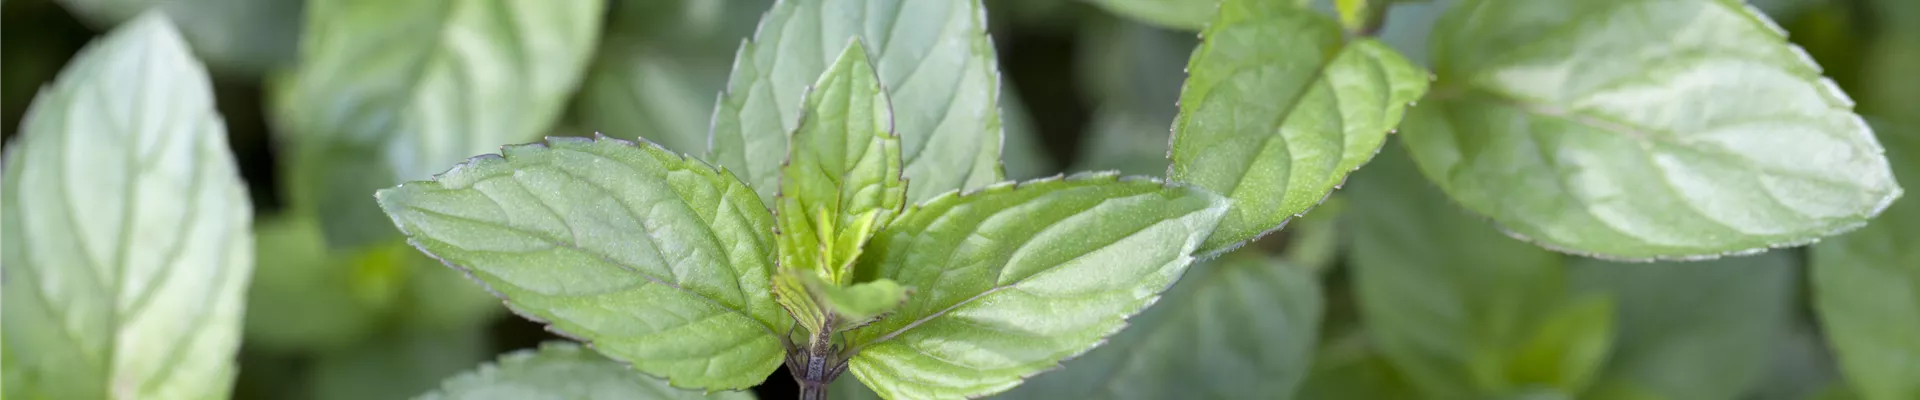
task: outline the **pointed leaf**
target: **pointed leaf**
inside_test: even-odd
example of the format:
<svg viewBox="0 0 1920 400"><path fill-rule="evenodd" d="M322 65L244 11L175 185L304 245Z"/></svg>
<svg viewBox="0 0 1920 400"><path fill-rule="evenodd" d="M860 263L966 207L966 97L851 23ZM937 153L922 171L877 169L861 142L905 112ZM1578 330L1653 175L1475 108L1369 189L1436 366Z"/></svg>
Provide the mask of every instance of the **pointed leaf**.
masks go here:
<svg viewBox="0 0 1920 400"><path fill-rule="evenodd" d="M1516 358L1547 319L1567 302L1565 268L1559 255L1507 237L1450 205L1442 194L1426 185L1403 150L1389 148L1355 178L1347 193L1355 210L1352 229L1354 240L1351 263L1359 312L1372 340L1399 371L1428 398L1488 398L1514 395L1527 387L1569 381L1558 376L1525 377L1510 360ZM1565 394L1577 393L1578 387L1559 387Z"/></svg>
<svg viewBox="0 0 1920 400"><path fill-rule="evenodd" d="M1095 174L991 186L979 192L942 195L910 210L877 236L860 259L861 281L884 277L918 289L894 315L848 334L855 355L848 369L885 398L920 399L978 397L1010 389L1026 377L1055 367L1062 360L1084 352L1121 328L1125 319L1152 303L1188 266L1190 254L1228 208L1225 199L1206 191L1149 180Z"/></svg>
<svg viewBox="0 0 1920 400"><path fill-rule="evenodd" d="M1571 264L1569 276L1576 290L1608 295L1617 302L1616 344L1592 393L1633 393L1646 398L1720 400L1747 398L1750 390L1766 376L1768 364L1799 305L1795 299L1795 267L1789 254L1774 252L1761 255L1701 262L1643 264L1580 260ZM1595 396L1604 400L1619 397Z"/></svg>
<svg viewBox="0 0 1920 400"><path fill-rule="evenodd" d="M828 310L836 315L837 323L834 330L844 330L866 325L898 309L908 297L910 290L891 280L881 279L875 281L858 283L846 287L821 285L820 298Z"/></svg>
<svg viewBox="0 0 1920 400"><path fill-rule="evenodd" d="M902 207L907 188L901 177L901 163L898 137L891 133L892 117L887 100L868 61L864 46L857 40L847 45L835 64L820 76L807 95L802 121L790 141L791 151L781 172L780 193L776 200L781 264L782 268L815 271L834 284L845 284L846 270L877 226L885 226Z"/></svg>
<svg viewBox="0 0 1920 400"><path fill-rule="evenodd" d="M853 37L871 45L872 65L892 101L895 131L900 133L904 175L913 182L907 202L917 203L941 193L963 188L977 188L1000 180L1001 119L997 101L1000 85L993 48L986 38L985 12L979 0L937 1L875 0L793 0L777 2L763 19L754 39L740 48L728 87L716 110L710 139L712 160L735 171L771 204L779 179L779 164L788 149L787 138L800 122L802 94Z"/></svg>
<svg viewBox="0 0 1920 400"><path fill-rule="evenodd" d="M300 63L278 99L275 116L300 146L294 157L293 201L297 207L316 207L324 218L330 243L347 248L392 237L376 210L363 194L405 180L421 179L467 157L495 151L501 144L531 141L550 127L577 85L595 46L605 5L603 0L315 0L309 10ZM382 162L369 161L368 154L381 154Z"/></svg>
<svg viewBox="0 0 1920 400"><path fill-rule="evenodd" d="M791 321L772 299L769 283L773 252L771 216L749 189L728 173L650 145L639 145L614 139L550 138L546 143L504 147L504 155L476 157L429 182L414 182L378 192L379 202L416 247L473 276L525 317L552 323L551 329L590 341L605 355L632 363L640 371L669 378L676 386L715 389L741 389L759 383L781 363L781 338Z"/></svg>
<svg viewBox="0 0 1920 400"><path fill-rule="evenodd" d="M1839 236L1812 247L1813 292L1823 326L1836 353L1842 370L1861 398L1868 400L1894 400L1920 397L1920 365L1912 361L1920 359L1920 245L1920 200L1908 198L1896 201L1884 214L1859 231ZM1896 172L1907 184L1920 181L1920 130L1883 123L1881 137L1887 145Z"/></svg>
<svg viewBox="0 0 1920 400"><path fill-rule="evenodd" d="M1462 206L1487 216L1514 235L1563 251L1620 259L1693 259L1801 244L1858 227L1900 194L1869 128L1851 111L1852 102L1768 19L1734 0L1479 0L1458 5L1435 27L1432 39L1439 82L1428 104L1410 113L1406 141L1425 174Z"/></svg>
<svg viewBox="0 0 1920 400"><path fill-rule="evenodd" d="M755 398L750 393L730 391L716 392L710 394L671 387L663 380L640 374L625 366L572 343L564 342L547 342L535 350L523 350L502 356L497 362L484 365L475 370L448 379L438 391L422 396L421 400L610 400L633 399L670 400L677 399L724 399L749 400Z"/></svg>
<svg viewBox="0 0 1920 400"><path fill-rule="evenodd" d="M0 190L0 252L6 308L0 328L8 351L3 369L12 377L5 397L27 399L171 399L226 398L233 382L245 292L252 265L251 206L227 145L225 127L215 110L209 78L170 21L157 12L135 18L80 52L53 85L43 90L28 111L19 140L7 149L4 188Z"/></svg>
<svg viewBox="0 0 1920 400"><path fill-rule="evenodd" d="M996 399L1158 399L1193 398L1236 399L1289 399L1308 372L1318 334L1322 300L1317 278L1306 269L1261 257L1231 257L1196 267L1154 306L1132 320L1131 325L1104 345L1066 363L1061 370L1042 374Z"/></svg>
<svg viewBox="0 0 1920 400"><path fill-rule="evenodd" d="M1180 97L1181 112L1174 125L1169 177L1224 194L1234 200L1234 207L1201 251L1220 252L1283 227L1286 221L1320 203L1353 171L1370 159L1399 121L1407 104L1426 91L1425 74L1386 46L1368 38L1346 43L1337 22L1280 0L1226 0L1214 22L1201 35L1205 39L1189 61L1189 77Z"/></svg>

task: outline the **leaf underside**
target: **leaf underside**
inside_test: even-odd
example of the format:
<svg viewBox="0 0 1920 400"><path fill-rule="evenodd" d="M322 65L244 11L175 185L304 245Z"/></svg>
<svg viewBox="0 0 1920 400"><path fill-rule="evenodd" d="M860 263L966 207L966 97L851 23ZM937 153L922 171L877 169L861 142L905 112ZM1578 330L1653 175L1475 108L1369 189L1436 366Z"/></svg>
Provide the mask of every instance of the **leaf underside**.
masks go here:
<svg viewBox="0 0 1920 400"><path fill-rule="evenodd" d="M1432 39L1439 81L1429 103L1410 112L1406 142L1425 174L1462 206L1487 216L1514 235L1560 251L1619 259L1698 259L1800 244L1860 226L1900 194L1870 129L1851 111L1852 102L1768 19L1735 0L1578 0L1544 1L1484 0L1458 5L1436 27Z"/></svg>
<svg viewBox="0 0 1920 400"><path fill-rule="evenodd" d="M751 190L725 171L674 154L660 147L604 138L549 138L545 144L507 146L501 156L479 156L427 182L414 182L378 192L379 202L415 246L479 280L524 317L551 323L554 330L590 342L607 356L632 363L639 371L668 378L677 387L739 390L758 383L779 366L783 353L780 339L792 321L773 300L769 283L774 248L771 215Z"/></svg>
<svg viewBox="0 0 1920 400"><path fill-rule="evenodd" d="M125 23L80 52L56 82L41 92L27 113L19 140L7 148L4 189L0 191L0 252L6 308L0 328L5 347L6 397L28 399L227 398L233 381L245 292L252 265L251 206L229 152L224 124L216 113L209 77L170 21L155 11Z"/></svg>
<svg viewBox="0 0 1920 400"><path fill-rule="evenodd" d="M1147 306L1186 269L1192 251L1226 210L1227 200L1205 191L1153 181L1095 174L991 186L978 192L942 195L908 211L872 241L859 262L860 282L881 276L918 289L892 316L847 334L856 354L848 368L863 382L886 398L958 398L983 396L1012 388L1027 376L1055 367L1060 361L1084 352L1123 326L1125 318Z"/></svg>

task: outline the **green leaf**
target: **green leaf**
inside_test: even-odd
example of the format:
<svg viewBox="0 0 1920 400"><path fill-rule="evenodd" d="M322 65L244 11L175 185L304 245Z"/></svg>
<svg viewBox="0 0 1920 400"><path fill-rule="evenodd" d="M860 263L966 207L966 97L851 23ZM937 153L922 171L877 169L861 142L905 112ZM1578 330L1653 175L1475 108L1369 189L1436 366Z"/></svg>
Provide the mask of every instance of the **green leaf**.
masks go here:
<svg viewBox="0 0 1920 400"><path fill-rule="evenodd" d="M636 373L623 365L570 342L546 342L536 350L522 350L502 356L498 361L448 379L438 391L422 396L420 400L476 400L499 399L551 400L682 399L754 399L750 393L729 391L706 393L670 387L665 381Z"/></svg>
<svg viewBox="0 0 1920 400"><path fill-rule="evenodd" d="M781 171L780 192L775 201L781 267L818 273L834 285L849 283L851 265L876 229L887 225L901 209L908 186L902 179L899 137L892 133L892 116L885 96L867 59L865 48L857 39L848 45L833 66L820 76L806 96L803 120L792 136L788 158Z"/></svg>
<svg viewBox="0 0 1920 400"><path fill-rule="evenodd" d="M781 336L792 321L773 300L769 283L774 248L771 216L750 190L727 172L650 145L637 145L615 139L551 138L546 143L504 147L503 156L485 155L457 166L430 182L414 182L378 192L378 201L415 246L478 279L524 317L552 323L551 329L585 340L610 357L632 363L640 371L669 378L676 387L738 389L758 384L782 361Z"/></svg>
<svg viewBox="0 0 1920 400"><path fill-rule="evenodd" d="M1920 249L1913 244L1920 242L1920 200L1903 199L1896 202L1880 217L1861 230L1833 238L1814 246L1811 257L1815 302L1823 325L1847 378L1861 398L1872 400L1909 399L1920 395L1920 365L1910 361L1920 359ZM1882 139L1887 145L1896 173L1911 184L1920 174L1920 130L1883 123Z"/></svg>
<svg viewBox="0 0 1920 400"><path fill-rule="evenodd" d="M485 330L470 328L461 330L441 331L410 330L383 335L354 346L318 352L312 358L305 381L310 388L312 400L403 399L433 390L445 378L459 373L487 360L491 354Z"/></svg>
<svg viewBox="0 0 1920 400"><path fill-rule="evenodd" d="M859 282L884 277L919 289L895 315L847 334L853 356L848 369L883 397L922 399L978 397L1010 389L1026 377L1054 367L1062 360L1084 352L1122 327L1126 318L1146 307L1187 268L1192 250L1216 224L1229 202L1206 191L1140 178L1121 179L1108 173L1014 183L997 184L977 192L946 194L910 209L877 236L859 260Z"/></svg>
<svg viewBox="0 0 1920 400"><path fill-rule="evenodd" d="M270 68L282 66L293 60L299 32L303 0L59 0L61 4L89 25L104 30L148 11L159 10L178 22L180 32L198 56L217 72L256 75Z"/></svg>
<svg viewBox="0 0 1920 400"><path fill-rule="evenodd" d="M980 0L942 1L866 0L797 0L777 2L762 20L755 38L741 47L726 92L720 100L713 119L710 160L734 170L770 204L778 189L780 162L788 148L788 135L799 125L804 89L821 75L852 37L872 45L872 66L891 99L895 131L900 133L904 175L913 182L908 193L908 203L918 203L941 193L964 188L977 188L1002 180L999 159L1002 130L998 103L1000 82Z"/></svg>
<svg viewBox="0 0 1920 400"><path fill-rule="evenodd" d="M911 290L893 281L884 279L843 286L830 283L810 271L782 270L774 276L775 298L795 319L805 329L810 345L819 338L828 337L815 334L824 330L833 334L866 325L892 312L904 303Z"/></svg>
<svg viewBox="0 0 1920 400"><path fill-rule="evenodd" d="M1570 0L1546 1L1478 0L1456 6L1434 29L1433 48L1439 80L1429 102L1410 113L1406 142L1426 175L1459 204L1489 218L1516 236L1563 251L1620 259L1694 259L1801 244L1860 226L1900 194L1869 128L1851 110L1852 104L1773 23L1734 0Z"/></svg>
<svg viewBox="0 0 1920 400"><path fill-rule="evenodd" d="M549 129L575 88L595 47L605 6L603 0L435 0L413 1L361 0L314 0L308 11L300 64L277 98L276 115L281 126L296 136L292 202L298 207L315 207L324 219L330 244L351 248L392 237L364 193L402 181L423 178L469 156L496 151L499 144L529 141ZM367 154L381 154L381 162L368 161Z"/></svg>
<svg viewBox="0 0 1920 400"><path fill-rule="evenodd" d="M1318 333L1322 299L1316 277L1306 269L1256 256L1231 256L1220 261L1197 266L1156 305L1132 320L1132 325L1104 345L1066 363L1062 370L1046 373L996 399L1162 399L1187 398L1238 399L1289 399L1308 373Z"/></svg>
<svg viewBox="0 0 1920 400"><path fill-rule="evenodd" d="M1511 395L1539 385L1580 381L1572 375L1526 376L1514 359L1528 348L1544 346L1533 343L1559 310L1566 308L1565 273L1561 256L1507 237L1450 205L1442 194L1428 187L1404 152L1389 148L1368 168L1359 173L1347 194L1355 210L1352 229L1354 240L1351 262L1360 313L1380 351L1428 398L1480 398ZM1567 393L1577 393L1578 387L1557 387ZM1583 370L1558 364L1564 372Z"/></svg>
<svg viewBox="0 0 1920 400"><path fill-rule="evenodd" d="M1613 343L1614 319L1614 306L1611 298L1603 295L1589 295L1571 299L1569 303L1545 316L1526 340L1508 360L1510 379L1520 382L1540 382L1552 387L1574 392L1590 384L1603 367Z"/></svg>
<svg viewBox="0 0 1920 400"><path fill-rule="evenodd" d="M1764 255L1688 263L1629 264L1588 260L1576 261L1570 268L1570 278L1576 290L1607 295L1617 301L1617 340L1606 367L1591 393L1598 399L1628 398L1716 400L1740 398L1763 377L1796 308L1794 266L1789 253L1773 252ZM1622 397L1609 392L1636 394Z"/></svg>
<svg viewBox="0 0 1920 400"><path fill-rule="evenodd" d="M1115 14L1137 21L1174 29L1193 31L1200 30L1214 17L1220 1L1214 0L1089 0L1092 4ZM1278 4L1283 1L1267 1Z"/></svg>
<svg viewBox="0 0 1920 400"><path fill-rule="evenodd" d="M19 140L8 148L0 209L5 305L3 329L8 364L0 368L21 374L6 387L7 397L41 399L158 399L225 398L232 387L246 284L252 267L251 206L228 149L225 126L215 111L208 75L172 24L158 12L134 19L81 51L53 85L43 90L28 111Z"/></svg>
<svg viewBox="0 0 1920 400"><path fill-rule="evenodd" d="M1170 105L1176 104L1185 76L1185 57L1191 54L1197 42L1191 34L1172 32L1143 25L1111 20L1094 20L1079 35L1086 43L1077 60L1076 73L1085 78L1079 83L1088 90L1083 97L1097 104L1075 170L1116 170L1129 175L1157 175L1166 173L1168 165L1166 155L1170 129L1178 110Z"/></svg>
<svg viewBox="0 0 1920 400"><path fill-rule="evenodd" d="M571 122L589 131L624 138L643 138L680 153L701 153L707 149L708 127L714 110L716 94L725 89L735 47L743 37L751 35L758 20L774 1L768 0L735 0L727 1L677 0L669 1L617 1L609 4L611 17L594 62L590 67L570 110Z"/></svg>
<svg viewBox="0 0 1920 400"><path fill-rule="evenodd" d="M255 348L289 351L316 348L339 348L358 343L372 335L377 328L379 308L356 295L348 270L353 269L353 263L329 253L316 220L293 215L259 219L253 229L256 239L257 267L248 288L245 327L247 346Z"/></svg>
<svg viewBox="0 0 1920 400"><path fill-rule="evenodd" d="M1329 195L1350 173L1371 158L1398 122L1407 104L1420 96L1427 88L1424 73L1381 43L1366 38L1347 43L1338 25L1330 19L1283 2L1263 0L1226 0L1214 22L1202 34L1204 41L1190 59L1188 80L1180 96L1181 112L1174 125L1169 177L1221 193L1234 200L1234 207L1201 251L1211 253L1227 250L1282 227L1289 218L1305 213Z"/></svg>

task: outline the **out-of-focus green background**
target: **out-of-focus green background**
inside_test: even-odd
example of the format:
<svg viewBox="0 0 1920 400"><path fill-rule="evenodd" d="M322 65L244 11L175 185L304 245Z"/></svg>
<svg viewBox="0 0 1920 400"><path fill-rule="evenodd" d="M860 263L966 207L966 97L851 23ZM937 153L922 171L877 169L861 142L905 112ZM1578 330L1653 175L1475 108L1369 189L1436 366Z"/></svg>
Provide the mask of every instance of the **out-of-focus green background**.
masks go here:
<svg viewBox="0 0 1920 400"><path fill-rule="evenodd" d="M214 74L215 93L258 213L259 251L237 397L245 399L373 399L409 397L496 355L556 338L533 323L512 316L476 286L401 244L342 250L326 248L310 217L285 215L288 154L269 114L270 83L295 60L305 5L303 0L172 0L163 2ZM1089 169L1118 169L1130 174L1163 175L1168 130L1195 33L1154 27L1110 13L1093 0L986 0L1006 91L1002 105L1009 126L1005 157L1010 179ZM595 63L555 134L583 134L596 129L618 137L642 136L679 151L701 153L714 98L722 88L739 42L750 33L770 0L612 0ZM1846 395L1835 385L1837 373L1807 300L1805 250L1787 248L1723 274L1704 267L1686 272L1697 276L1591 273L1590 260L1568 260L1569 290L1618 290L1626 296L1616 307L1697 309L1700 319L1765 303L1788 310L1781 323L1754 327L1776 343L1745 361L1765 370L1741 398L1790 399ZM1889 11L1920 0L1755 0L1753 4L1775 19L1859 102L1860 113L1911 127L1920 121L1920 15ZM1403 378L1367 350L1344 250L1372 255L1395 252L1376 241L1349 247L1351 234L1302 234L1320 229L1389 229L1351 221L1384 205L1372 201L1338 203L1243 252L1286 253L1295 263L1320 265L1327 305L1314 375L1303 392L1305 398L1396 398L1393 392L1355 393L1354 388L1389 389ZM119 1L5 0L0 11L0 128L11 139L36 91L50 82L76 51L109 27L95 20L116 19ZM1383 37L1412 60L1425 61L1426 30L1450 0L1394 4ZM1757 296L1755 302L1727 304L1699 300L1702 286L1663 284L1688 279L1708 285L1757 278L1787 290ZM1691 377L1696 365L1663 365L1666 349L1640 355L1627 367L1651 376ZM794 388L782 371L757 390L764 398L789 398ZM1688 320L1624 322L1655 331L1685 326ZM1362 171L1355 179L1391 180L1392 171ZM1688 346L1702 346L1725 337L1694 337ZM1467 223L1458 229L1486 233L1485 224ZM1503 339L1479 336L1463 342ZM1509 254L1489 250L1481 257Z"/></svg>

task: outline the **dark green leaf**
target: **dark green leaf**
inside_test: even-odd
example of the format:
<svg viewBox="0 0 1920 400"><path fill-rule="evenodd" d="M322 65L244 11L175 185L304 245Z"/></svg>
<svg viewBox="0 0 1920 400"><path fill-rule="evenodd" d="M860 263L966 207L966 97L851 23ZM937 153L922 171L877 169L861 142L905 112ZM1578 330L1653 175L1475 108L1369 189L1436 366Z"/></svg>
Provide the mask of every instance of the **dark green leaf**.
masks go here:
<svg viewBox="0 0 1920 400"><path fill-rule="evenodd" d="M881 276L918 289L894 315L847 335L856 354L848 366L853 374L884 397L921 399L978 397L1010 389L1027 376L1055 367L1062 360L1084 352L1122 327L1125 319L1148 305L1187 268L1193 250L1226 210L1228 200L1202 190L1165 184L1149 179L1119 179L1113 175L1078 175L1070 178L1001 184L965 194L948 193L909 210L870 243L859 264L860 282Z"/></svg>
<svg viewBox="0 0 1920 400"><path fill-rule="evenodd" d="M1588 260L1576 261L1570 269L1571 284L1578 290L1606 295L1617 301L1618 329L1616 344L1601 378L1589 394L1602 399L1622 398L1615 394L1632 393L1624 398L1711 400L1738 398L1763 377L1795 306L1793 299L1795 267L1786 253L1775 252L1763 255L1690 263L1629 264Z"/></svg>
<svg viewBox="0 0 1920 400"><path fill-rule="evenodd" d="M1219 6L1219 1L1213 0L1087 0L1093 4L1111 12L1131 19L1164 27L1192 31L1201 29L1211 20ZM1283 3L1283 0L1268 0L1272 3Z"/></svg>
<svg viewBox="0 0 1920 400"><path fill-rule="evenodd" d="M650 145L640 146L614 139L551 138L546 143L505 147L502 156L479 156L428 182L413 182L377 193L380 203L416 247L474 276L526 317L552 323L553 329L590 341L610 357L633 363L640 371L667 377L677 386L732 390L757 384L781 364L781 337L792 321L773 300L769 283L774 248L771 216L752 191L728 173Z"/></svg>
<svg viewBox="0 0 1920 400"><path fill-rule="evenodd" d="M1920 200L1901 199L1877 219L1859 231L1839 236L1814 246L1812 252L1814 293L1821 320L1847 379L1863 399L1874 400L1910 399L1920 395L1920 365L1911 360L1920 360L1920 245ZM1881 137L1887 145L1897 173L1911 184L1920 174L1920 130L1883 123Z"/></svg>
<svg viewBox="0 0 1920 400"><path fill-rule="evenodd" d="M1735 0L1477 0L1458 5L1436 27L1432 38L1439 81L1429 102L1410 113L1406 141L1425 174L1462 206L1487 216L1513 234L1555 249L1610 258L1639 259L1704 258L1799 244L1858 227L1900 194L1869 128L1851 110L1852 102L1767 19Z"/></svg>
<svg viewBox="0 0 1920 400"><path fill-rule="evenodd" d="M133 19L80 52L55 83L42 91L29 110L19 140L8 148L0 208L5 305L3 329L9 382L5 397L25 399L144 399L225 398L232 387L246 285L252 266L251 206L228 149L225 125L216 113L207 74L167 17L155 11Z"/></svg>

